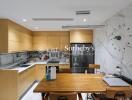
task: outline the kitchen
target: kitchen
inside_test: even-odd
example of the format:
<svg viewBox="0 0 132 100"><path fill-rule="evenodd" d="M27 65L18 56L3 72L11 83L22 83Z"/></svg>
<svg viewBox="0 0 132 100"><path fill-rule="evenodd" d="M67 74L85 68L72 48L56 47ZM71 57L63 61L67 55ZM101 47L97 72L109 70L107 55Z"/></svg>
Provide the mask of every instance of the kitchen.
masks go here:
<svg viewBox="0 0 132 100"><path fill-rule="evenodd" d="M48 99L51 96L46 93L58 91L63 92L77 92L78 98L82 98L85 100L90 99L94 99L91 93L97 93L103 92L106 90L105 83L97 79L100 83L99 87L96 83L91 89L88 85L92 85L89 80L87 84L85 82L88 77L96 78L95 74L102 79L102 77L118 77L123 80L130 84L130 88L132 83L131 64L132 57L131 56L132 49L131 28L132 25L131 18L132 3L131 0L125 0L127 1L120 0L114 1L114 0L107 2L103 0L97 5L97 0L92 1L90 0L83 2L80 4L85 7L78 6L80 0L75 4L71 2L70 9L72 9L72 13L68 9L68 3L60 1L60 4L55 2L48 1L44 1L34 2L30 0L32 3L31 8L25 4L25 8L20 4L22 3L24 6L24 1L21 3L15 0L18 4L11 2L11 4L9 5L8 1L0 1L0 56L0 100L29 100L28 97L33 96L29 99L32 99L39 96L40 100L44 97L43 94L48 95ZM56 76L56 80L52 81L46 81L47 69L46 69L49 63L56 67L57 71ZM57 84L58 80L61 80L58 82L64 82L73 81L74 85L70 86L70 84L58 87L54 87L54 84ZM49 9L44 9L43 5L39 3L43 3L45 2L52 7ZM44 10L45 14L39 13L40 9L39 6ZM37 11L32 12L34 6L36 6ZM9 8L5 5L13 6L15 8ZM42 82L44 87L45 88L40 89ZM105 9L98 9L98 5ZM127 88L128 90L132 90L127 87L124 86L123 88ZM58 10L59 8L63 8L62 11ZM91 5L93 6L91 8L87 7ZM32 88L31 94L28 94ZM80 80L79 84L75 83ZM132 91L129 92L131 97ZM7 12L2 11L3 8ZM57 15L52 11L56 11ZM46 5L45 3L45 7L50 8ZM95 92L94 87L96 87L96 92ZM88 1L91 3L88 5ZM64 5L64 7L60 6L60 5ZM52 86L55 89L51 89ZM73 78L77 80L72 80ZM47 84L51 84L50 86ZM81 86L80 88L77 86Z"/></svg>

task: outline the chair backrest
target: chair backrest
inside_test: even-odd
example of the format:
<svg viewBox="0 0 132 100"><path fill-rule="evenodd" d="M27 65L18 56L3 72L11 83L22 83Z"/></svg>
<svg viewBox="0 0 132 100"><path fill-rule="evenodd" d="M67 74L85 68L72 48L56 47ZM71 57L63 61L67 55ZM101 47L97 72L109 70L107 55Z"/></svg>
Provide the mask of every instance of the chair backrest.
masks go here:
<svg viewBox="0 0 132 100"><path fill-rule="evenodd" d="M61 69L60 68L59 73L72 73L71 69Z"/></svg>
<svg viewBox="0 0 132 100"><path fill-rule="evenodd" d="M75 92L62 92L64 93L56 92L50 92L49 96L50 100L77 100L77 93Z"/></svg>
<svg viewBox="0 0 132 100"><path fill-rule="evenodd" d="M100 69L100 65L98 64L89 64L89 68Z"/></svg>
<svg viewBox="0 0 132 100"><path fill-rule="evenodd" d="M107 98L119 98L117 97L122 98L130 98L132 95L132 89L127 89L117 90L109 88L107 88L106 94Z"/></svg>
<svg viewBox="0 0 132 100"><path fill-rule="evenodd" d="M100 65L98 64L89 64L89 69L94 69L94 72L95 74L100 73L99 68L100 70Z"/></svg>

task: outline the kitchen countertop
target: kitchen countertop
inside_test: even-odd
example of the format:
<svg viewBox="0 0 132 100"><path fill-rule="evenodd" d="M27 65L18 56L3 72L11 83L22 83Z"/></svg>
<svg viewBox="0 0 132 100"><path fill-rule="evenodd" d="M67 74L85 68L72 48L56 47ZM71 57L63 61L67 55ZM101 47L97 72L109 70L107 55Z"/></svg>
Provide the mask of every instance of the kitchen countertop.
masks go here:
<svg viewBox="0 0 132 100"><path fill-rule="evenodd" d="M27 64L31 65L27 67L20 67L8 68L0 68L0 69L5 70L17 70L18 72L19 73L20 73L32 67L37 64L47 64L47 62L45 61L41 61L37 62L27 63ZM61 64L68 64L70 63L63 62L58 63Z"/></svg>

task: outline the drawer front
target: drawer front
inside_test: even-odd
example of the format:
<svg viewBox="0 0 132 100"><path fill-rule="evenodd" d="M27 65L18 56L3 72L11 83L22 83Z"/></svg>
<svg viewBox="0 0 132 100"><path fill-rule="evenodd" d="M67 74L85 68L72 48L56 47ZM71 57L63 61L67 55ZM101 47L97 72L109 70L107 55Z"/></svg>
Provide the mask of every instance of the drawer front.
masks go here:
<svg viewBox="0 0 132 100"><path fill-rule="evenodd" d="M70 64L60 64L59 67L61 69L70 69Z"/></svg>

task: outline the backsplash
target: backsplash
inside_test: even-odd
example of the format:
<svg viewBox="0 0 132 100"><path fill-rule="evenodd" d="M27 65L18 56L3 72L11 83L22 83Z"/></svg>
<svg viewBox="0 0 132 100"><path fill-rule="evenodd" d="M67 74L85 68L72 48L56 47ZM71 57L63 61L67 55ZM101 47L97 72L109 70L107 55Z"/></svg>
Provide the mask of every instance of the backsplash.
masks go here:
<svg viewBox="0 0 132 100"><path fill-rule="evenodd" d="M34 59L38 60L36 59L43 61L45 61L51 58L55 58L59 59L63 62L65 62L66 59L67 60L68 58L68 62L70 57L69 52L63 51L52 51L48 50L50 51L32 51L28 53L29 55L29 59L31 59L31 60L33 59L36 60ZM64 61L63 61L63 60L64 60Z"/></svg>
<svg viewBox="0 0 132 100"><path fill-rule="evenodd" d="M118 73L117 66L119 66L123 75L127 77L132 79L132 12L131 14L132 9L132 5L130 5L130 6L124 9L108 20L104 22L105 26L105 27L100 29L96 29L94 32L94 36L95 54L95 61L96 63L101 64L101 70L107 73Z"/></svg>
<svg viewBox="0 0 132 100"><path fill-rule="evenodd" d="M26 62L28 59L28 52L22 52L20 53L10 53L0 54L0 67L9 67L10 65L17 64L24 62Z"/></svg>
<svg viewBox="0 0 132 100"><path fill-rule="evenodd" d="M54 53L52 55L50 54L54 51L40 51L42 52L38 51L29 51L31 52L26 52L14 53L10 53L0 54L0 67L8 68L10 66L14 66L21 63L25 62L36 61L45 61L51 58L53 56L54 57L54 56L56 57L59 59L60 59L61 62L69 62L69 53L67 52L61 51L57 51L57 55L55 56ZM45 57L44 59L45 55L47 55L47 59Z"/></svg>

